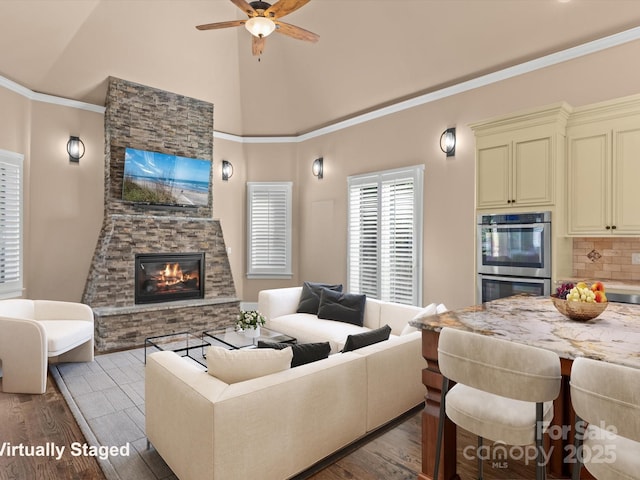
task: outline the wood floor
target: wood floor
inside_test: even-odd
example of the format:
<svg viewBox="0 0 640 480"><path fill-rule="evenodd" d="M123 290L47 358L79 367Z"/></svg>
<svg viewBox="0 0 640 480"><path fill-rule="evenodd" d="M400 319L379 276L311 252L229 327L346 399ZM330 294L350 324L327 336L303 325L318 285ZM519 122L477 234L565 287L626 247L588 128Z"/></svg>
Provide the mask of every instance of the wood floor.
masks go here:
<svg viewBox="0 0 640 480"><path fill-rule="evenodd" d="M318 466L295 479L328 480L416 480L421 464L421 412L418 408L386 429L331 458L329 462ZM69 445L73 442L84 442L84 438L55 382L49 377L46 394L42 395L29 395L0 393L0 448L5 441L14 445L42 445L49 441L59 445ZM81 456L76 457L66 456L60 462L40 457L14 457L0 454L0 480L105 480L95 458ZM533 466L510 460L507 467L485 464L485 479L490 480L528 480L536 477ZM463 480L477 479L475 461L465 460L463 450L466 446L475 445L475 438L465 433L458 433L458 472Z"/></svg>
<svg viewBox="0 0 640 480"><path fill-rule="evenodd" d="M57 445L69 445L74 442L84 443L84 437L56 384L49 375L47 383L47 392L43 395L9 394L0 392L0 447L6 442L14 446L22 445L43 445L47 442L52 442ZM66 455L59 462L46 457L31 457L9 456L0 454L0 480L101 480L105 478L96 460L91 457Z"/></svg>

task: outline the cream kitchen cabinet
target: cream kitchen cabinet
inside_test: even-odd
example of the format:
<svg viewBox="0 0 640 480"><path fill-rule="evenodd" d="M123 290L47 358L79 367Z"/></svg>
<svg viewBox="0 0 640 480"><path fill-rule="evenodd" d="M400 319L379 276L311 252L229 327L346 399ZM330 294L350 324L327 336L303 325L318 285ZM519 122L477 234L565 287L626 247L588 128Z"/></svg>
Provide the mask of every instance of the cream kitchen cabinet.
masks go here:
<svg viewBox="0 0 640 480"><path fill-rule="evenodd" d="M568 234L577 236L594 235L640 235L640 127L640 116L632 116L621 119L610 120L568 128L568 153L567 170L568 192Z"/></svg>
<svg viewBox="0 0 640 480"><path fill-rule="evenodd" d="M569 111L568 105L563 103L471 125L476 137L476 209L517 208L554 205L556 201L557 164L561 161L564 150L564 130Z"/></svg>
<svg viewBox="0 0 640 480"><path fill-rule="evenodd" d="M487 208L491 207L549 205L553 203L553 139L549 136L540 138L526 138L518 139L504 138L494 144L482 145L478 146L477 155L477 208Z"/></svg>

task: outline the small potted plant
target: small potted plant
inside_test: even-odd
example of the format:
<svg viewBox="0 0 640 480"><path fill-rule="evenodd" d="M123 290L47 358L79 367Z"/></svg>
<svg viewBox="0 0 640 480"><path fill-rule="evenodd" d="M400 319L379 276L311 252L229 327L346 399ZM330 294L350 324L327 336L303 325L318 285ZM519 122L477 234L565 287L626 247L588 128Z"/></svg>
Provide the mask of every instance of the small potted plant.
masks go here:
<svg viewBox="0 0 640 480"><path fill-rule="evenodd" d="M241 311L237 318L237 322L236 324L237 328L246 334L244 335L256 337L260 335L260 327L267 323L264 317L258 310L252 310L248 311Z"/></svg>

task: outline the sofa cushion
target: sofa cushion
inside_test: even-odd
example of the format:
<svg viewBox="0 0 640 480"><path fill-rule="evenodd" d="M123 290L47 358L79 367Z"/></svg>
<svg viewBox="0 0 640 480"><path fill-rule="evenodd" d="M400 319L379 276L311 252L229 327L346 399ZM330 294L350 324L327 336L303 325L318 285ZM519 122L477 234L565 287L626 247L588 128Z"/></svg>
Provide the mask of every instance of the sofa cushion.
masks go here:
<svg viewBox="0 0 640 480"><path fill-rule="evenodd" d="M343 322L321 319L314 315L302 313L292 313L294 314L285 315L269 320L268 327L276 331L284 333L297 339L298 343L309 343L329 341L331 346L332 353L337 353L342 347L346 339L347 335L369 331L368 328L355 325Z"/></svg>
<svg viewBox="0 0 640 480"><path fill-rule="evenodd" d="M360 326L363 326L366 295L351 294L322 289L320 297L320 304L318 310L318 318L344 322Z"/></svg>
<svg viewBox="0 0 640 480"><path fill-rule="evenodd" d="M229 384L240 382L289 369L293 355L291 347L280 350L270 349L250 349L228 350L222 347L212 346L207 349L207 365L209 374Z"/></svg>
<svg viewBox="0 0 640 480"><path fill-rule="evenodd" d="M292 368L305 364L314 362L328 357L330 353L331 349L329 342L302 343L298 344L279 343L259 340L257 347L260 348L271 348L280 350L291 346L293 353L293 357L291 363Z"/></svg>
<svg viewBox="0 0 640 480"><path fill-rule="evenodd" d="M373 344L388 340L391 332L391 327L386 325L377 329L362 333L348 336L343 349L342 350L343 353L355 350Z"/></svg>
<svg viewBox="0 0 640 480"><path fill-rule="evenodd" d="M321 292L323 288L338 292L342 292L343 286L340 284L328 284L308 282L304 282L302 288L298 305L297 313L304 313L317 314L320 302Z"/></svg>

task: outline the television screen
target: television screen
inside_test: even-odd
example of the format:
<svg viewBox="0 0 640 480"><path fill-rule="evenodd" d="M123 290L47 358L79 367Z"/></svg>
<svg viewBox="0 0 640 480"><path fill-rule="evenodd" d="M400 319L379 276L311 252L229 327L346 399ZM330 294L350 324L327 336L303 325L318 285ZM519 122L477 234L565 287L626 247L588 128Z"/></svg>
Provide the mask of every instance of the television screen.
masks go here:
<svg viewBox="0 0 640 480"><path fill-rule="evenodd" d="M123 190L122 200L133 202L160 205L191 206L207 206L211 166L211 162L207 160L183 157L155 152L126 148L125 152Z"/></svg>

